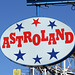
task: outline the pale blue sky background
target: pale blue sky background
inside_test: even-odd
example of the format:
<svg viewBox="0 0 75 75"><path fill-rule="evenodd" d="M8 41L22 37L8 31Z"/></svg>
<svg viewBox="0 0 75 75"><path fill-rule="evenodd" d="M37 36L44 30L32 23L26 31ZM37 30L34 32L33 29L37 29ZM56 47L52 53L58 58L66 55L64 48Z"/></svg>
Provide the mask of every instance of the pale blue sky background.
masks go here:
<svg viewBox="0 0 75 75"><path fill-rule="evenodd" d="M36 7L34 6L26 6L26 0L0 0L0 39L1 37L1 36L6 29L11 25L15 23L24 19L30 18L36 16ZM73 5L59 6L57 6L49 5L49 8L42 6L40 8L40 16L52 18L56 19L67 24L67 25L71 27L75 34L75 11L71 10L71 6ZM25 67L19 65L12 62L5 57L1 50L0 51L0 75L12 75L13 73L13 69L18 68L24 69Z"/></svg>

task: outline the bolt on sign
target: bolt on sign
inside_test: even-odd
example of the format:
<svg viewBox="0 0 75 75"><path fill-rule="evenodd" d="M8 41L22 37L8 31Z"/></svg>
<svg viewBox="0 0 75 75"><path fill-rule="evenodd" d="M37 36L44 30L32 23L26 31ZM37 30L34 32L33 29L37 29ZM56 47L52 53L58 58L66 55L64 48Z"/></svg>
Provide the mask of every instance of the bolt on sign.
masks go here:
<svg viewBox="0 0 75 75"><path fill-rule="evenodd" d="M13 75L21 75L21 69L13 69Z"/></svg>
<svg viewBox="0 0 75 75"><path fill-rule="evenodd" d="M22 65L31 66L42 66L55 64L65 59L73 52L74 48L74 34L71 28L65 24L55 19L42 17L34 17L32 18L28 18L30 19L23 20L12 25L4 32L1 38L1 47L2 51L6 57L13 61Z"/></svg>

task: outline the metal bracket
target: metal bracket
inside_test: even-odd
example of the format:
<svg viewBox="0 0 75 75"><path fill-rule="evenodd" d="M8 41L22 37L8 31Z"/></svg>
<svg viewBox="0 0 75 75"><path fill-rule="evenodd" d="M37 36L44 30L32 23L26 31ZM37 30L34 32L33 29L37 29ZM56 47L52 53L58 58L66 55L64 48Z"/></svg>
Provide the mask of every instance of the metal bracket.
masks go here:
<svg viewBox="0 0 75 75"><path fill-rule="evenodd" d="M75 3L73 3L71 9L74 10L75 10Z"/></svg>

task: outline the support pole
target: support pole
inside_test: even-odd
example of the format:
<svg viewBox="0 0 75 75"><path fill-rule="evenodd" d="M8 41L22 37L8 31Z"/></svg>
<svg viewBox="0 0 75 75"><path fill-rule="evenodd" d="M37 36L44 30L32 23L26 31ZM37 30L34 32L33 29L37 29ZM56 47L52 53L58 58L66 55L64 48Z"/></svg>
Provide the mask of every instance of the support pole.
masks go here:
<svg viewBox="0 0 75 75"><path fill-rule="evenodd" d="M34 66L33 69L32 67L33 71L32 75L34 75Z"/></svg>
<svg viewBox="0 0 75 75"><path fill-rule="evenodd" d="M57 66L56 64L55 66L56 70L56 74L54 75L58 75Z"/></svg>
<svg viewBox="0 0 75 75"><path fill-rule="evenodd" d="M61 67L60 71L62 74L62 62L60 62L60 69Z"/></svg>
<svg viewBox="0 0 75 75"><path fill-rule="evenodd" d="M74 59L74 70L75 68L75 57Z"/></svg>
<svg viewBox="0 0 75 75"><path fill-rule="evenodd" d="M65 75L66 69L66 60L64 60L64 75Z"/></svg>
<svg viewBox="0 0 75 75"><path fill-rule="evenodd" d="M44 75L46 75L46 67L44 70Z"/></svg>
<svg viewBox="0 0 75 75"><path fill-rule="evenodd" d="M40 15L39 16L40 10L40 5L36 5L36 16L39 17Z"/></svg>

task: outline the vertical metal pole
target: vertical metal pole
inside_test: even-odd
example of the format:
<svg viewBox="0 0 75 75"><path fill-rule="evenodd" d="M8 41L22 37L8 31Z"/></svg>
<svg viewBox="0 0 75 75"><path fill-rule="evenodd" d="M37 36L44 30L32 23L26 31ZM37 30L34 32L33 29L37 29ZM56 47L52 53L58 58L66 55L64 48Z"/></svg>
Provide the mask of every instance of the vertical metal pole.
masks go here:
<svg viewBox="0 0 75 75"><path fill-rule="evenodd" d="M64 60L64 75L65 75L65 74L66 68L65 70L66 66L66 60Z"/></svg>
<svg viewBox="0 0 75 75"><path fill-rule="evenodd" d="M74 58L74 70L75 68L75 56Z"/></svg>
<svg viewBox="0 0 75 75"><path fill-rule="evenodd" d="M62 70L62 62L60 62L60 66Z"/></svg>
<svg viewBox="0 0 75 75"><path fill-rule="evenodd" d="M44 75L46 75L46 67L44 70Z"/></svg>
<svg viewBox="0 0 75 75"><path fill-rule="evenodd" d="M60 72L62 73L62 62L60 62L60 69L61 67ZM61 75L62 75L63 74L61 74Z"/></svg>
<svg viewBox="0 0 75 75"><path fill-rule="evenodd" d="M58 75L57 66L56 64L55 66L56 70L56 74L54 75Z"/></svg>
<svg viewBox="0 0 75 75"><path fill-rule="evenodd" d="M33 71L32 75L34 75L34 66L33 69L32 67Z"/></svg>
<svg viewBox="0 0 75 75"><path fill-rule="evenodd" d="M30 75L30 66L29 68L29 75Z"/></svg>
<svg viewBox="0 0 75 75"><path fill-rule="evenodd" d="M39 16L40 12L40 5L36 5L36 16L39 17L40 15Z"/></svg>

